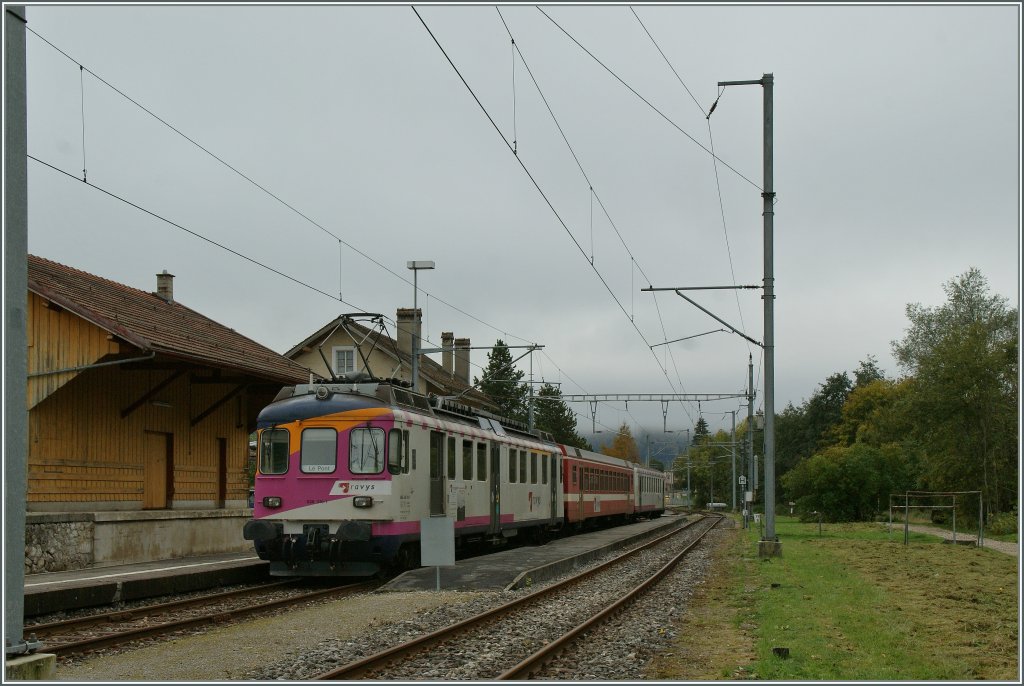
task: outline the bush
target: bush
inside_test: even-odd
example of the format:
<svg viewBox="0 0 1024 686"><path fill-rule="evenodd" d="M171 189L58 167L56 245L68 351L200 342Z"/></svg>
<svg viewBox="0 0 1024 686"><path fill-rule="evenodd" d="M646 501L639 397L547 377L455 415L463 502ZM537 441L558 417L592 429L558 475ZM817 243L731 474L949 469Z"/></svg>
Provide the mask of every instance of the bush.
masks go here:
<svg viewBox="0 0 1024 686"><path fill-rule="evenodd" d="M990 517L990 521L986 526L986 533L994 535L1002 535L1014 533L1018 532L1018 514L1016 509L1012 512L1008 512L998 513Z"/></svg>

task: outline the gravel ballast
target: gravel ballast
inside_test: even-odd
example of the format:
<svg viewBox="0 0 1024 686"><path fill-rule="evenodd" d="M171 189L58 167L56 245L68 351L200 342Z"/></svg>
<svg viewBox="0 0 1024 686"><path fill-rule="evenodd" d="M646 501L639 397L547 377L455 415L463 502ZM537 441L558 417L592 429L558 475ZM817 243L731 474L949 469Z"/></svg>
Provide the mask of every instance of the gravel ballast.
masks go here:
<svg viewBox="0 0 1024 686"><path fill-rule="evenodd" d="M425 591L362 594L286 611L270 616L171 638L159 639L145 647L107 655L92 655L58 664L57 679L67 681L181 681L240 680L255 681L300 680L476 614L529 593L536 589L485 592ZM703 544L641 601L609 623L593 631L581 642L579 652L569 653L538 678L566 680L643 680L645 668L656 652L669 646L691 595L713 563ZM440 658L417 673L416 679L445 680L474 679L473 663L487 661L501 646L482 646L451 654L451 660ZM595 588L580 587L581 598L595 593ZM711 536L728 535L722 530L711 532Z"/></svg>

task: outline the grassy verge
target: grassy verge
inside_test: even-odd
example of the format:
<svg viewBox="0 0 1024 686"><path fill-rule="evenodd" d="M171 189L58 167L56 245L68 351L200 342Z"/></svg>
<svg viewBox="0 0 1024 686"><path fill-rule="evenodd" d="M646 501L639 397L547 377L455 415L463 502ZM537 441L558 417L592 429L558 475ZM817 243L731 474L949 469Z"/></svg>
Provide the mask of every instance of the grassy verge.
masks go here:
<svg viewBox="0 0 1024 686"><path fill-rule="evenodd" d="M877 524L823 524L821 537L815 524L801 524L792 518L778 517L775 528L784 548L782 558L759 559L756 550L757 529L735 532L718 548L718 572L693 599L683 623L679 648L653 662L651 679L722 679L751 678L775 680L951 680L974 679L1015 680L1018 675L1018 638L1017 558L971 547L943 545L934 537L912 533L909 546ZM696 673L685 664L685 657L707 649L713 630L724 636L727 644L745 646L747 650L714 656ZM773 654L776 647L789 649L788 660Z"/></svg>

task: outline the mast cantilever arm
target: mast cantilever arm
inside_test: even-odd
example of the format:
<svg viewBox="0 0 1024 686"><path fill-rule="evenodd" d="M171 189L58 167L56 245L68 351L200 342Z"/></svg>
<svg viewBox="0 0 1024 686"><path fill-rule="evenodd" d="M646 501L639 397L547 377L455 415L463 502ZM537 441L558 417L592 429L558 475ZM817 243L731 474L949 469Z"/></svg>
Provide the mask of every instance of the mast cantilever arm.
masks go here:
<svg viewBox="0 0 1024 686"><path fill-rule="evenodd" d="M762 343L748 336L708 310L700 305L690 298L685 295L678 289L674 289L677 295L678 295L714 319L728 328L729 330L756 345L763 348L764 346Z"/></svg>

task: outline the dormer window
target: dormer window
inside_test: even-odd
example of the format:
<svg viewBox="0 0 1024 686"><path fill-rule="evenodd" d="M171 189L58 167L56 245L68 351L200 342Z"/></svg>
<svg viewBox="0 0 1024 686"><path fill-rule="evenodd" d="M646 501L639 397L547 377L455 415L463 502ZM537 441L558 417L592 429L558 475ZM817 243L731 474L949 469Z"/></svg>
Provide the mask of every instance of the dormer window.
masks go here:
<svg viewBox="0 0 1024 686"><path fill-rule="evenodd" d="M337 346L333 348L333 371L336 377L351 373L356 371L355 362L355 348L352 346Z"/></svg>

